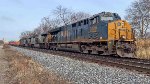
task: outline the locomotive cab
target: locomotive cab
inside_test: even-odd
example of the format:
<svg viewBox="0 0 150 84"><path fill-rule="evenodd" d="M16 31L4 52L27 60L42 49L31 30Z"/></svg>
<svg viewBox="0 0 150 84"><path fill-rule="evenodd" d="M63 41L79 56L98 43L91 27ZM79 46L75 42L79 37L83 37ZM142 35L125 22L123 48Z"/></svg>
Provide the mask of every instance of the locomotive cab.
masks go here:
<svg viewBox="0 0 150 84"><path fill-rule="evenodd" d="M104 54L108 55L112 54L119 55L121 57L134 57L134 52L135 48L134 41L134 35L131 27L129 23L124 20L121 20L121 18L118 14L114 13L107 12L103 12L90 18L90 24L89 39L92 39L95 47L98 46L103 46L94 49L99 52L99 51L103 53ZM93 49L92 51L94 51Z"/></svg>

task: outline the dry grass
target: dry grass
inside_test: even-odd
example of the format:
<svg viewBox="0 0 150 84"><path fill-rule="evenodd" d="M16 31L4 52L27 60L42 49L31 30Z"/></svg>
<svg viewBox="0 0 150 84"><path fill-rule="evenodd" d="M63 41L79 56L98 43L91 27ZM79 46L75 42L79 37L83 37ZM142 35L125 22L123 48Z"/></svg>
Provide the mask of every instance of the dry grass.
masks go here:
<svg viewBox="0 0 150 84"><path fill-rule="evenodd" d="M8 46L10 45L5 44L3 45L3 49L11 48Z"/></svg>
<svg viewBox="0 0 150 84"><path fill-rule="evenodd" d="M145 40L139 39L141 40L137 40L136 43L137 50L136 53L136 57L142 59L150 59L150 40Z"/></svg>
<svg viewBox="0 0 150 84"><path fill-rule="evenodd" d="M23 55L15 51L13 51L7 48L5 48L6 57L5 60L7 60L9 64L9 69L7 70L7 74L6 76L8 80L6 84L69 84L69 82L63 79L59 76L51 72L45 71L42 66L37 63L33 61L32 61L30 57L23 56Z"/></svg>

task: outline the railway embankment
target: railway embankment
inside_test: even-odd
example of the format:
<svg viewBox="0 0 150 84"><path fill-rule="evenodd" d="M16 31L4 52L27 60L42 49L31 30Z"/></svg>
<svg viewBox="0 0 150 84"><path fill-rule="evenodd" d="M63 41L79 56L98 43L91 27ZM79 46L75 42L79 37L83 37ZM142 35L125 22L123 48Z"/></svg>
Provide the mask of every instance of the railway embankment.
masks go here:
<svg viewBox="0 0 150 84"><path fill-rule="evenodd" d="M129 84L141 84L139 83L145 84L149 84L150 82L150 76L148 76L144 74L139 74L138 72L134 71L130 71L125 69L121 69L116 67L109 67L105 65L100 65L96 63L92 63L85 61L77 60L66 57L61 56L57 55L54 55L46 53L31 50L15 47L11 47L11 49L16 50L21 53L29 57L43 66L48 70L53 71L63 77L64 77L64 81L65 80L73 81L73 83L80 84L116 84L124 83Z"/></svg>
<svg viewBox="0 0 150 84"><path fill-rule="evenodd" d="M0 45L0 84L4 84L5 82L6 80L7 82L6 73L7 69L10 69L8 67L9 65L7 61L6 61L4 56L5 54L4 50L2 49L3 47L4 46Z"/></svg>
<svg viewBox="0 0 150 84"><path fill-rule="evenodd" d="M6 45L3 46L0 46L0 84L69 84L71 83L66 80L63 80L59 75L55 74L51 71L48 71L42 66L36 62L32 60L32 58L28 56L26 56L16 51L11 49Z"/></svg>

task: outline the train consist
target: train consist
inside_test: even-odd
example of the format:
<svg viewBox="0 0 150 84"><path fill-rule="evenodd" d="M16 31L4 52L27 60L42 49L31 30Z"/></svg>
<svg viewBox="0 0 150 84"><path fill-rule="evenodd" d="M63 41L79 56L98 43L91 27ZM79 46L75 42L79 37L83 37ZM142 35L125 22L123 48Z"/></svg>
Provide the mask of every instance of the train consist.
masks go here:
<svg viewBox="0 0 150 84"><path fill-rule="evenodd" d="M123 20L122 21L120 17L117 13L103 12L98 14L92 16L92 17L81 20L74 23L56 28L49 31L40 35L36 35L26 38L24 38L20 39L20 46L29 47L41 48L57 50L61 50L74 51L82 53L96 54L107 55L117 55L121 57L129 57L134 58L135 46L134 42L135 44L134 32L130 25L127 21Z"/></svg>

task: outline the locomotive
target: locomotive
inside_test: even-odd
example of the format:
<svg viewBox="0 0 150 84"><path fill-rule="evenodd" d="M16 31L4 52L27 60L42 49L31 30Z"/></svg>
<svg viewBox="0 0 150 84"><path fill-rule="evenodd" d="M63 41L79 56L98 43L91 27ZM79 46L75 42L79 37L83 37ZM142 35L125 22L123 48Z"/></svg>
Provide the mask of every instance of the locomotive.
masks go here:
<svg viewBox="0 0 150 84"><path fill-rule="evenodd" d="M101 12L103 13L96 14L91 17L75 22L71 24L62 26L54 29L52 29L47 32L40 34L42 35L37 35L26 38L24 38L20 39L20 45L23 46L32 47L49 49L58 50L74 51L76 52L93 54L108 55L116 55L122 57L129 57L133 58L134 56L135 48L135 44L134 31L131 27L131 26L127 21L123 20L121 20L121 18L117 13L105 12Z"/></svg>

